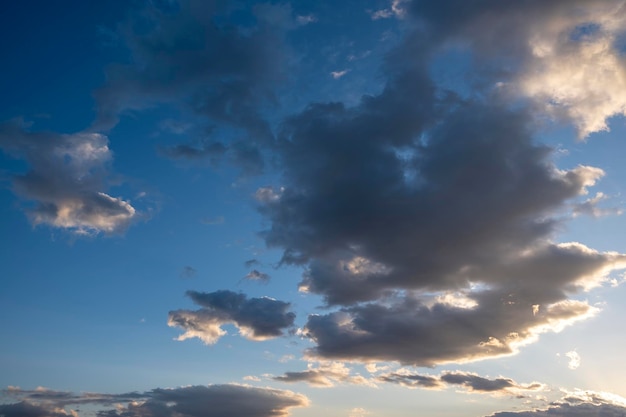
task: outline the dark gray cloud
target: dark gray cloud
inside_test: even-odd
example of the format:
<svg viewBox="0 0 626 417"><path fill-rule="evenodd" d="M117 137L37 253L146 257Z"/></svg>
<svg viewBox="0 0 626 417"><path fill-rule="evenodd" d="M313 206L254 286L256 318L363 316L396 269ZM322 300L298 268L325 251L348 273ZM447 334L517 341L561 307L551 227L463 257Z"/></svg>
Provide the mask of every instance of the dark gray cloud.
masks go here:
<svg viewBox="0 0 626 417"><path fill-rule="evenodd" d="M263 340L283 335L284 330L294 325L295 313L288 310L292 304L266 297L248 299L246 295L225 290L209 293L190 291L186 294L196 303L204 308L197 310L176 310L169 313L168 325L182 328L186 332L179 336L177 340L184 340L190 338L197 337L207 344L213 344L226 333L221 327L225 324L231 324L236 325L242 335L251 340Z"/></svg>
<svg viewBox="0 0 626 417"><path fill-rule="evenodd" d="M461 385L473 391L486 392L502 391L516 386L513 380L506 378L489 379L476 375L461 373L446 373L441 376L441 380L449 384L457 385Z"/></svg>
<svg viewBox="0 0 626 417"><path fill-rule="evenodd" d="M244 262L244 266L247 268L251 268L251 267L260 265L262 263L256 259L250 259Z"/></svg>
<svg viewBox="0 0 626 417"><path fill-rule="evenodd" d="M289 409L295 407L304 407L308 405L308 400L305 396L289 391L238 385L223 385L195 386L170 389L156 389L142 393L133 393L116 395L91 393L77 394L47 390L26 391L17 389L8 390L3 394L22 399L20 402L0 405L0 414L4 417L49 417L74 416L76 406L84 404L91 404L101 407L98 416L103 417L200 417L234 416L275 417L289 415Z"/></svg>
<svg viewBox="0 0 626 417"><path fill-rule="evenodd" d="M268 246L282 249L284 264L302 265L305 270L299 289L322 295L328 306L343 306L339 311L310 316L303 332L317 344L308 355L347 360L391 360L429 366L444 362L474 360L512 353L539 334L590 316L596 310L586 302L576 301L575 294L600 283L613 270L625 267L625 255L598 252L578 243L555 243L555 238L572 206L605 174L601 169L584 165L562 169L553 164L553 149L537 142L535 136L541 125L536 118L536 108L518 95L513 99L495 87L502 76L495 68L514 68L516 72L503 79L514 82L529 62L527 16L519 12L524 4L532 8L530 16L541 15L539 26L564 14L564 3L543 7L544 2L520 2L510 11L502 5L489 9L490 1L467 4L451 1L459 9L449 13L443 6L418 1L407 6L411 15L422 15L429 22L410 34L385 60L387 83L379 95L363 97L358 105L349 107L341 103L315 103L284 121L276 148L284 177L280 186L261 188L257 193L261 213L269 220L269 227L261 233ZM453 40L461 42L477 58L471 69L479 79L467 83L454 94L441 84L431 66ZM515 23L513 38L496 36L505 25L486 25L483 18L497 20L500 12ZM495 52L505 48L517 61Z"/></svg>
<svg viewBox="0 0 626 417"><path fill-rule="evenodd" d="M531 122L524 113L478 103L460 103L438 124L412 143L407 138L395 145L394 124L385 128L367 125L385 122L361 119L368 106L365 100L364 109L346 109L339 105L314 106L297 118L284 145L285 187L264 200L260 211L271 220L271 228L263 233L267 244L284 248L283 262L307 265L301 289L323 295L329 304L349 305L370 300L382 301L347 307L336 313L310 316L305 331L318 345L310 353L329 358L373 360L393 360L422 365L512 353L520 343L559 323L590 315L593 309L585 303L568 301L568 296L612 269L623 267L624 255L597 252L578 244L557 244L549 241L560 224L557 216L569 200L576 198L603 175L600 169L582 166L560 171L550 161L550 149L532 141ZM443 297L459 291L471 306L432 300L433 292ZM534 305L541 306L540 314L533 314Z"/></svg>
<svg viewBox="0 0 626 417"><path fill-rule="evenodd" d="M208 159L213 163L217 163L224 154L226 153L227 149L221 142L202 141L201 142L192 144L180 144L161 149L161 152L166 156L173 159L198 160L203 160Z"/></svg>
<svg viewBox="0 0 626 417"><path fill-rule="evenodd" d="M411 388L441 389L444 386L438 377L429 375L401 373L397 373L393 373L385 374L378 377L379 381L397 384Z"/></svg>
<svg viewBox="0 0 626 417"><path fill-rule="evenodd" d="M112 154L108 146L108 138L101 134L85 132L72 134L64 134L30 131L25 123L19 120L0 123L0 150L12 157L25 161L29 168L25 173L12 175L11 180L14 192L26 201L24 208L31 222L35 225L43 224L67 230L77 234L93 234L102 232L109 234L122 233L139 216L136 210L128 201L107 194L108 181L111 176L110 167Z"/></svg>
<svg viewBox="0 0 626 417"><path fill-rule="evenodd" d="M7 404L0 404L0 416L5 417L60 417L71 416L72 414L63 410L50 409L44 406L34 405L24 401L19 403Z"/></svg>
<svg viewBox="0 0 626 417"><path fill-rule="evenodd" d="M519 395L521 391L535 391L543 389L544 385L538 383L526 384L519 384L509 378L497 378L493 379L482 377L478 375L461 371L445 372L438 376L426 375L411 372L404 370L379 375L377 379L384 382L393 383L412 388L442 389L452 385L459 385L471 392L484 393L502 393L515 395Z"/></svg>
<svg viewBox="0 0 626 417"><path fill-rule="evenodd" d="M273 142L273 134L264 114L278 104L275 88L287 79L288 61L284 35L291 27L291 9L287 6L265 4L250 8L237 7L236 2L184 0L172 3L177 7L164 7L149 1L147 6L130 14L130 18L117 29L132 58L129 63L118 63L108 67L106 85L95 93L98 106L98 116L94 126L98 129L108 129L117 123L121 115L165 105L174 106L185 114L185 119L195 120L194 126L171 119L162 127L175 133L196 134L204 139L161 149L163 154L171 158L196 160L206 158L215 161L224 156L243 167L245 174L257 174L263 169L264 164L259 145L268 146ZM236 26L227 17L232 13L247 14L253 25ZM207 132L201 132L197 126L210 126L211 136L220 135L220 142L205 138Z"/></svg>
<svg viewBox="0 0 626 417"><path fill-rule="evenodd" d="M267 274L259 271L255 269L252 270L243 278L250 281L258 281L266 283L271 279L270 275Z"/></svg>
<svg viewBox="0 0 626 417"><path fill-rule="evenodd" d="M124 411L110 411L99 415L103 417L172 417L176 416L195 417L247 416L260 417L285 416L289 415L288 409L295 407L302 407L308 404L306 397L289 391L233 385L215 385L211 386L197 386L175 389L156 389L150 392L149 400L139 405L129 404Z"/></svg>

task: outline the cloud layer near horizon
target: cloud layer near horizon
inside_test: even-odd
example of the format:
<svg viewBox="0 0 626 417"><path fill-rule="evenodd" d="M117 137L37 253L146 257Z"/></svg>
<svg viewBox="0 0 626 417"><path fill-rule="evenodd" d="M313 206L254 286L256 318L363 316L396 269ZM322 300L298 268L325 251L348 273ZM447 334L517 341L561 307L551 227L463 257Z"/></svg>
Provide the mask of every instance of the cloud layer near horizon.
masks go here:
<svg viewBox="0 0 626 417"><path fill-rule="evenodd" d="M290 391L231 384L195 386L167 389L158 388L142 393L114 394L101 394L95 393L75 394L70 392L39 389L30 391L17 388L10 388L2 392L6 396L19 399L18 403L0 404L0 414L4 417L48 417L77 416L75 409L81 405L90 404L99 408L98 417L212 417L235 416L266 417L280 417L289 415L289 409L295 407L306 407L309 403L305 396Z"/></svg>

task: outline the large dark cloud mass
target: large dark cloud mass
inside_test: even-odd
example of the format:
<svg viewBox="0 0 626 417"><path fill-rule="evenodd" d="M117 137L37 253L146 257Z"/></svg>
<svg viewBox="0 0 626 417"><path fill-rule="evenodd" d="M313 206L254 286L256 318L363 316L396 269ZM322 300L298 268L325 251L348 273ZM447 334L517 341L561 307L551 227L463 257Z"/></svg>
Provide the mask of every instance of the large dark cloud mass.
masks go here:
<svg viewBox="0 0 626 417"><path fill-rule="evenodd" d="M605 174L601 169L583 165L562 169L553 164L553 149L537 142L535 136L542 125L536 114L542 100L555 101L547 92L549 85L533 70L591 42L603 42L615 35L613 3L518 2L510 9L497 2L451 2L453 6L417 1L406 5L407 13L421 23L388 57L384 67L388 76L385 88L377 96L365 96L353 108L340 103L315 103L284 121L276 147L284 174L280 187L259 189L260 211L271 223L262 234L269 246L283 248L283 263L305 266L300 289L322 295L329 306L341 306L339 311L310 316L303 332L316 343L309 355L348 360L390 360L429 366L444 362L473 360L512 353L544 331L557 330L596 311L588 303L571 298L577 293L600 283L613 270L625 267L623 254L598 252L579 243L556 243L554 239L572 203L578 200ZM454 44L472 58L472 78L460 88L441 83L431 66ZM606 108L589 119L580 118L582 94L562 103L562 110L578 127L583 136L602 128L605 118L619 112L620 107ZM569 35L590 18L603 23L611 33L602 38L582 41ZM565 37L549 57L536 51L555 31ZM612 49L601 58L611 60L618 52Z"/></svg>
<svg viewBox="0 0 626 417"><path fill-rule="evenodd" d="M95 393L77 394L42 389L27 391L13 388L3 394L19 398L20 402L0 405L0 416L5 417L48 417L77 416L76 407L87 404L99 407L98 417L221 417L225 416L242 417L273 417L288 416L290 408L308 406L308 400L305 396L289 391L230 384L222 385L196 386L168 389L157 388L143 393L115 394L99 394Z"/></svg>
<svg viewBox="0 0 626 417"><path fill-rule="evenodd" d="M135 209L128 201L106 194L112 154L108 146L108 138L102 134L85 132L72 134L62 134L47 132L34 132L29 130L27 124L19 120L13 120L0 124L0 150L17 159L24 160L28 165L28 171L22 174L13 175L11 179L14 192L28 202L24 208L31 221L35 225L43 224L68 230L80 234L89 234L101 232L110 234L123 232L138 215Z"/></svg>
<svg viewBox="0 0 626 417"><path fill-rule="evenodd" d="M168 325L183 328L186 332L177 338L181 340L197 337L207 344L212 344L227 333L220 327L225 324L233 324L239 328L241 334L245 337L252 340L264 340L282 335L284 330L294 325L295 313L289 311L290 303L285 302L266 297L248 299L246 295L225 290L209 293L204 293L193 291L187 293L192 300L203 308L194 311L188 310L176 310L169 313Z"/></svg>

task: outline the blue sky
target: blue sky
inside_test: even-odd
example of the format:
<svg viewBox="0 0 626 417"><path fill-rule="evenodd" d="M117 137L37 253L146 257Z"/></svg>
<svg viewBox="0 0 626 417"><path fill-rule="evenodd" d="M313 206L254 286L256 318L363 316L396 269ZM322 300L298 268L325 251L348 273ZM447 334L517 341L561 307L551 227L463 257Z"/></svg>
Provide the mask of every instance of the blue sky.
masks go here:
<svg viewBox="0 0 626 417"><path fill-rule="evenodd" d="M626 172L623 165L626 102L626 5L623 1L383 0L328 2L277 2L174 0L87 2L70 0L60 3L25 1L8 5L0 18L3 70L0 79L0 248L0 417L36 416L158 417L271 416L404 417L413 415L470 417L617 416L626 412L622 327L626 252L624 217Z"/></svg>

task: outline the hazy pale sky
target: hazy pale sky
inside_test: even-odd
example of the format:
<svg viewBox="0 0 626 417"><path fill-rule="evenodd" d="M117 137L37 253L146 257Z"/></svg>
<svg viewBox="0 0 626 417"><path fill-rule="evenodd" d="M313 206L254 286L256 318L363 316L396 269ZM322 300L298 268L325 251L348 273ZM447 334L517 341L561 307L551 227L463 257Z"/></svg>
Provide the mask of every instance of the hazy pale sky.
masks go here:
<svg viewBox="0 0 626 417"><path fill-rule="evenodd" d="M619 0L367 0L319 1L175 0L47 1L25 0L4 5L0 21L0 309L0 417L413 417L614 417L626 415L625 346L626 190L626 2Z"/></svg>

